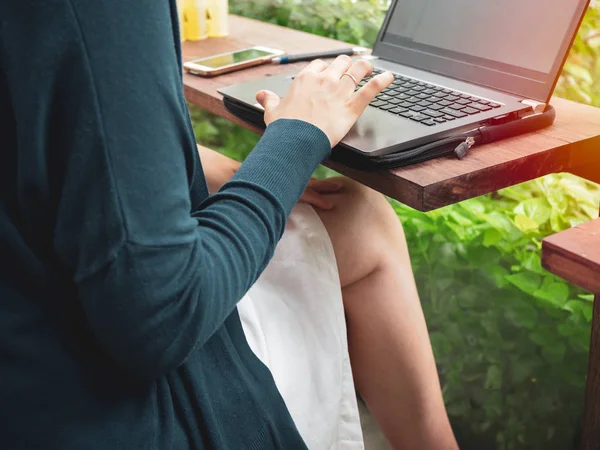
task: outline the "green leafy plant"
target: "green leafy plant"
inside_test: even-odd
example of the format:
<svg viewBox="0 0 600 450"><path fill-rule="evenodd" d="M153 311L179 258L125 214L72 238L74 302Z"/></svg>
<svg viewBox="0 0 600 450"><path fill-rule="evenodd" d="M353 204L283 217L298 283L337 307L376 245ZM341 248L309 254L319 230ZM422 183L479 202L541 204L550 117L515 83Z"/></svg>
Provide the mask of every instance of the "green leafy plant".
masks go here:
<svg viewBox="0 0 600 450"><path fill-rule="evenodd" d="M600 3L594 0L584 20L564 68L563 72L556 89L556 95L600 107L600 86L596 81L600 76Z"/></svg>
<svg viewBox="0 0 600 450"><path fill-rule="evenodd" d="M365 0L361 1L345 0L310 0L306 1L282 0L256 0L251 2L241 1L232 1L229 6L232 13L273 23L279 25L302 30L311 33L361 45L371 46L375 40L384 16L389 4L389 0Z"/></svg>
<svg viewBox="0 0 600 450"><path fill-rule="evenodd" d="M598 186L567 174L550 176L425 214L391 201L404 227L440 373L448 411L463 450L560 450L577 448L584 394L593 296L544 271L540 263L541 240L548 235L597 217L600 194ZM234 13L361 45L372 45L389 2L385 0L274 0L232 1L229 6ZM557 95L577 101L600 106L600 67L600 10L595 2L585 18L556 90ZM198 142L242 161L258 141L258 136L227 121L190 107ZM320 177L330 175L331 171L321 167L315 174Z"/></svg>
<svg viewBox="0 0 600 450"><path fill-rule="evenodd" d="M392 201L403 223L441 377L448 410L463 449L575 449L582 413L592 311L592 296L545 271L540 264L541 238L597 216L600 197L600 188L568 174L547 177L425 214Z"/></svg>

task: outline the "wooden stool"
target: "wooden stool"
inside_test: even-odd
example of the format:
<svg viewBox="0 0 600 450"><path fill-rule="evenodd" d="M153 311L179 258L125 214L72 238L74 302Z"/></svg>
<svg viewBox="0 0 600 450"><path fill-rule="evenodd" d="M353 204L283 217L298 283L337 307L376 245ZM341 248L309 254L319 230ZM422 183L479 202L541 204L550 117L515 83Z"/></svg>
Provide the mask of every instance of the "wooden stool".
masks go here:
<svg viewBox="0 0 600 450"><path fill-rule="evenodd" d="M600 218L556 234L544 239L542 245L542 266L550 272L595 294L586 390L581 450L600 450L600 303Z"/></svg>

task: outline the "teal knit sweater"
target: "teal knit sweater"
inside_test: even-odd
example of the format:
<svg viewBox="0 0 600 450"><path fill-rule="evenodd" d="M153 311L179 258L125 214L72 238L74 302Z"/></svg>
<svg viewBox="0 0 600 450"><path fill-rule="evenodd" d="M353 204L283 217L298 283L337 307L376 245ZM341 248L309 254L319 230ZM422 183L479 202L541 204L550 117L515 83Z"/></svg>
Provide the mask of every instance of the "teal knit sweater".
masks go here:
<svg viewBox="0 0 600 450"><path fill-rule="evenodd" d="M246 341L235 306L268 264L290 213L317 165L330 151L329 141L320 129L304 122L283 119L271 124L260 142L231 181L215 195L208 194L183 93L175 0L21 0L0 2L0 449L6 450L301 449L305 447L267 368L253 354Z"/></svg>

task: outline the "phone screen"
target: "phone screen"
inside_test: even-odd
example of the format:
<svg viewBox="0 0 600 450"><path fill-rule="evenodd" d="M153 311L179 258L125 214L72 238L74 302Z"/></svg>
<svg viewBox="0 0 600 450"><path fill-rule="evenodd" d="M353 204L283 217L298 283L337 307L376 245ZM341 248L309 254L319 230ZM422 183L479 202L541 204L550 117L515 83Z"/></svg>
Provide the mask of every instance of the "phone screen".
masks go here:
<svg viewBox="0 0 600 450"><path fill-rule="evenodd" d="M218 69L223 67L248 61L269 55L274 55L274 53L264 50L252 48L238 51L227 54L191 61L194 63L215 69Z"/></svg>

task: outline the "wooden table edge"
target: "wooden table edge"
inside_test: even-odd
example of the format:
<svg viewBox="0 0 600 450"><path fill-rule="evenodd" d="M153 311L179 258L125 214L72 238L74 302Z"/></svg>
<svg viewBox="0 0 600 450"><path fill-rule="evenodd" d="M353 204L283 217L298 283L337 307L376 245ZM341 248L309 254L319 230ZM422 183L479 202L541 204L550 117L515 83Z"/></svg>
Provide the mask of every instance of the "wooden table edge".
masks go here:
<svg viewBox="0 0 600 450"><path fill-rule="evenodd" d="M441 168L440 176L421 176L420 168L413 172L409 170L396 170L371 172L353 169L338 162L326 160L323 165L354 179L420 211L427 212L543 176L555 173L568 172L583 176L590 166L586 160L591 153L589 148L600 145L600 137L581 132L581 127L566 127L564 132L546 134L542 139L544 148L538 150L534 141L530 140L531 150L518 152L514 155L515 159L496 157L489 158L481 157L481 164L475 163L472 169L457 169L455 165L445 172L444 166L433 165L423 167L424 171L437 171ZM228 112L223 104L222 95L213 89L204 90L198 83L184 81L184 93L188 102L259 135L261 131ZM241 20L251 25L250 29L260 26L276 27L284 32L310 34L269 23L264 23L259 20L235 16L235 20ZM238 45L244 41L243 36L232 35L231 39ZM309 35L316 38L323 39L343 45L345 44L325 37ZM572 106L566 107L565 114L573 111ZM484 146L474 151L485 152L487 148ZM191 50L192 54L200 55L202 52ZM506 149L512 145L507 139ZM186 73L186 77L194 77ZM578 136L583 139L576 140Z"/></svg>
<svg viewBox="0 0 600 450"><path fill-rule="evenodd" d="M600 293L600 286L592 280L594 275L599 276L598 272L589 267L584 260L579 260L573 261L572 255L567 252L562 252L561 249L543 243L542 258L542 267L549 272L596 295ZM572 269L568 270L561 269L560 266L568 265ZM573 270L579 274L576 279L572 276Z"/></svg>
<svg viewBox="0 0 600 450"><path fill-rule="evenodd" d="M587 232L588 227L597 226L600 233L600 217L580 225L546 237L542 242L542 267L548 271L586 290L595 294L600 294L600 260L594 252L593 246L590 248L591 256L582 255L580 251L568 247L565 243L576 239L576 233L580 233ZM585 232L581 229L586 228ZM600 241L600 234L598 238Z"/></svg>

